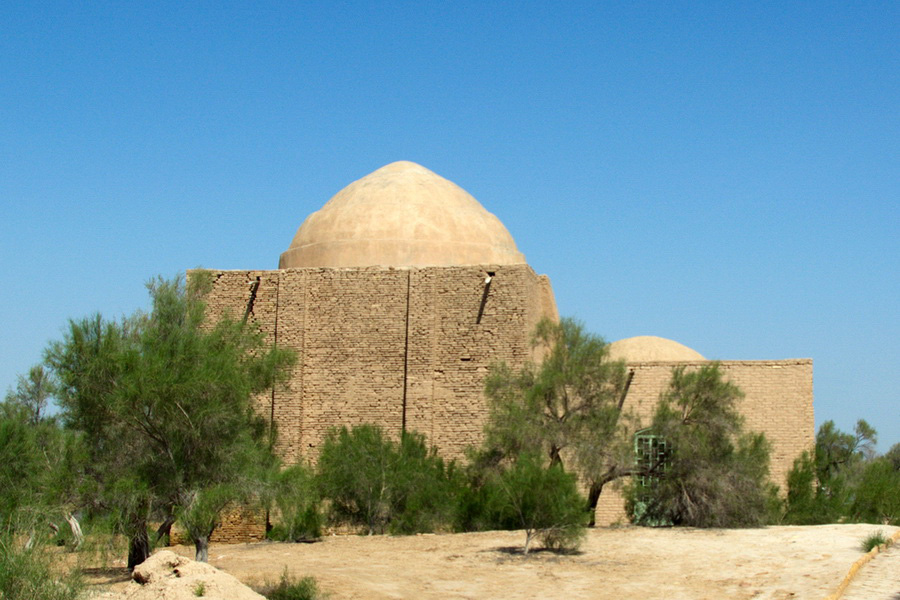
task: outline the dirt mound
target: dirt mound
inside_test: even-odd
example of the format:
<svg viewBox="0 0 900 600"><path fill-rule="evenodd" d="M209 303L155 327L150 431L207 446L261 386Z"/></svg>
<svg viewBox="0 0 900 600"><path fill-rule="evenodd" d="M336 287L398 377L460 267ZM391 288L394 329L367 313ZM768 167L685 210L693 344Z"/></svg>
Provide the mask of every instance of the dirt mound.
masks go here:
<svg viewBox="0 0 900 600"><path fill-rule="evenodd" d="M208 564L194 561L170 551L159 551L135 568L132 577L133 581L119 593L107 593L100 597L111 600L195 600L200 597L210 600L265 600L263 596L259 595L234 577Z"/></svg>

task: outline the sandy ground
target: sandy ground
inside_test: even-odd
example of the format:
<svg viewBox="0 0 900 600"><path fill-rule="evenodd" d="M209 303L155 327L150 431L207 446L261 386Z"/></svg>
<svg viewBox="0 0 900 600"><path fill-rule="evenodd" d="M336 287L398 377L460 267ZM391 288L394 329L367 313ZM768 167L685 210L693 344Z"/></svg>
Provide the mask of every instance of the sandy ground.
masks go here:
<svg viewBox="0 0 900 600"><path fill-rule="evenodd" d="M864 566L850 584L842 596L840 600L900 600L900 547L896 543Z"/></svg>
<svg viewBox="0 0 900 600"><path fill-rule="evenodd" d="M800 527L784 526L745 530L716 530L627 528L590 530L579 554L562 555L541 551L522 556L523 532L492 532L401 537L334 536L312 544L268 543L212 546L209 562L249 584L277 580L285 568L294 576L312 575L331 599L533 599L739 599L824 598L836 589L854 561L861 557L860 540L878 530L890 536L898 527L853 524ZM89 580L95 589L117 589L126 579L123 568L93 571ZM181 546L170 549L192 557L193 548Z"/></svg>

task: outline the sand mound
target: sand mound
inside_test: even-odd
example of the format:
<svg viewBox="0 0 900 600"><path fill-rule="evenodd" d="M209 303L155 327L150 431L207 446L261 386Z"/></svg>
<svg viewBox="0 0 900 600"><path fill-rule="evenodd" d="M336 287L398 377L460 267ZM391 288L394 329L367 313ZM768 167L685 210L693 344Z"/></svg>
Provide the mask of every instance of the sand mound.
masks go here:
<svg viewBox="0 0 900 600"><path fill-rule="evenodd" d="M234 577L208 564L197 562L169 551L159 551L135 568L132 576L133 580L124 591L118 594L108 594L103 597L111 599L148 600L195 600L199 597L211 600L265 600L263 596L259 595Z"/></svg>

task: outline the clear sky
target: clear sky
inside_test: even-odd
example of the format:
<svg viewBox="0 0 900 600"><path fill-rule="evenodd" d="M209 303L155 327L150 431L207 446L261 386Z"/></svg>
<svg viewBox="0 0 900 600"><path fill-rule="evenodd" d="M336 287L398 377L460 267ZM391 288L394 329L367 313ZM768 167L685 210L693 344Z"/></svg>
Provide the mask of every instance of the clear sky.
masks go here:
<svg viewBox="0 0 900 600"><path fill-rule="evenodd" d="M653 334L679 341L711 359L814 358L816 421L834 420L845 431L863 417L879 430L881 452L900 438L900 2L402 2L5 2L0 3L0 258L2 262L0 392L39 359L48 341L59 338L68 318L100 312L113 318L147 306L145 280L194 268L274 268L303 219L349 182L395 160L413 160L464 187L503 221L536 271L551 276L561 314L578 318L609 340Z"/></svg>

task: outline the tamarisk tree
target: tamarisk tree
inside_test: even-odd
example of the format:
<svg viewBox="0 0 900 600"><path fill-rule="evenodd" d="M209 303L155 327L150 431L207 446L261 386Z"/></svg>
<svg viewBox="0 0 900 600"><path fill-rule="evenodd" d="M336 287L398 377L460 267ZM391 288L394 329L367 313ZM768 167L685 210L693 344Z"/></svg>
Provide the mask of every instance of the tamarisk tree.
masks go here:
<svg viewBox="0 0 900 600"><path fill-rule="evenodd" d="M98 315L70 322L63 339L52 344L46 352L46 361L60 382L59 401L66 425L85 434L89 458L82 490L86 503L96 511L111 511L130 540L128 565L131 569L149 556L148 524L152 518L164 519L176 511L193 516L188 530L203 533L195 538L199 558L203 558L211 527L207 501L199 512L198 501L222 495L211 491L242 484L272 461L267 424L253 409L252 397L282 378L295 357L288 351L267 346L261 333L248 322L226 317L214 322L206 321L204 295L211 285L206 273L195 273L187 283L180 277L168 281L159 277L148 284L153 309L148 313L139 312L120 320L109 320ZM200 511L204 513L204 527L194 526Z"/></svg>
<svg viewBox="0 0 900 600"><path fill-rule="evenodd" d="M674 367L668 389L662 393L652 421L651 431L667 444L665 460L647 473L650 477L645 486L635 480L628 490L628 504L633 517L640 525L665 523L702 527L738 527L759 526L765 523L775 491L768 480L770 446L763 434L745 431L736 405L744 394L737 386L725 379L717 362L689 370L685 366Z"/></svg>
<svg viewBox="0 0 900 600"><path fill-rule="evenodd" d="M511 459L526 453L542 454L551 466L563 467L581 477L588 489L587 507L592 526L594 511L603 488L609 482L634 472L632 437L635 421L624 408L628 379L624 362L610 359L608 346L601 337L588 333L578 321L567 319L556 322L544 318L534 331L533 346L544 356L540 363L529 363L516 371L503 363L493 367L485 385L491 414L485 429L486 447L499 459Z"/></svg>

